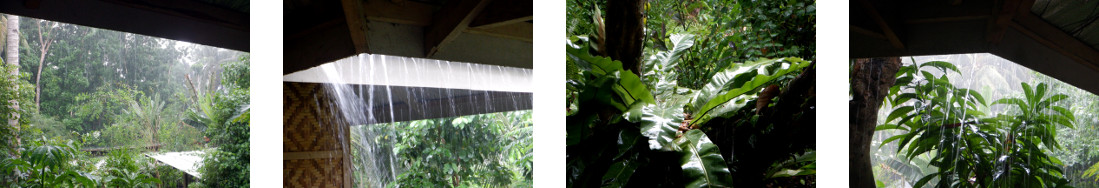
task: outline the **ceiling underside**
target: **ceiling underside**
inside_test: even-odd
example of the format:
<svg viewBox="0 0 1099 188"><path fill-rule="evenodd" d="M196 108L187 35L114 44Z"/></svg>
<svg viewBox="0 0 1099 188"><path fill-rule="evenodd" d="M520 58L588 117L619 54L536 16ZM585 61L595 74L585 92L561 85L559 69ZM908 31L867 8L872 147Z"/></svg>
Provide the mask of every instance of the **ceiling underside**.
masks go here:
<svg viewBox="0 0 1099 188"><path fill-rule="evenodd" d="M977 53L991 53L1093 93L1099 93L1099 84L1093 83L1099 76L1099 51L1095 50L1099 39L1096 33L1097 5L1096 1L1063 1L1056 2L1025 0L961 0L939 1L883 1L859 0L850 3L850 52L852 58Z"/></svg>
<svg viewBox="0 0 1099 188"><path fill-rule="evenodd" d="M284 75L354 55L364 53L435 59L524 68L532 68L533 1L454 0L444 1L360 0L325 1L303 0L284 0Z"/></svg>
<svg viewBox="0 0 1099 188"><path fill-rule="evenodd" d="M1091 0L1061 0L1057 1L1045 0L1036 0L1030 11L1044 20L1077 39L1094 48L1099 49L1099 1Z"/></svg>
<svg viewBox="0 0 1099 188"><path fill-rule="evenodd" d="M248 3L237 0L226 1L210 0L178 0L170 1L148 0L27 0L23 1L0 1L0 13L10 14L126 32L194 43L241 51L249 52L249 26Z"/></svg>

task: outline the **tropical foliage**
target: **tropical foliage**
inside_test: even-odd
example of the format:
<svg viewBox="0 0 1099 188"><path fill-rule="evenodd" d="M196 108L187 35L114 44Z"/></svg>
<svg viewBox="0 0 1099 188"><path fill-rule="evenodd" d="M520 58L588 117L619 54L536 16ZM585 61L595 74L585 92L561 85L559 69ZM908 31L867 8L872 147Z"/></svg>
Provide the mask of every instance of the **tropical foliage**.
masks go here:
<svg viewBox="0 0 1099 188"><path fill-rule="evenodd" d="M582 72L579 79L569 80L569 85L578 91L572 96L567 120L568 170L568 184L573 185L604 185L615 186L644 185L733 186L734 174L757 174L767 176L740 183L745 185L758 184L780 178L815 174L810 144L801 145L795 152L779 152L792 160L771 161L761 168L743 168L752 170L736 171L736 159L746 160L752 157L722 153L720 146L710 139L712 135L720 135L726 126L748 129L742 132L744 141L749 141L751 137L772 134L768 129L778 126L765 121L757 121L764 112L756 106L761 90L771 85L784 84L794 79L798 72L811 66L809 62L796 58L765 59L729 65L716 74L698 91L676 85L676 67L682 52L691 46L691 35L673 35L671 50L657 52L646 61L644 79L622 68L619 62L603 57L591 56L587 40L579 37L567 47L570 63L576 63ZM801 101L781 101L801 106L811 100ZM682 176L668 175L682 172Z"/></svg>
<svg viewBox="0 0 1099 188"><path fill-rule="evenodd" d="M679 186L755 187L772 186L813 186L815 167L813 108L815 98L812 94L815 23L815 1L747 2L715 1L644 1L644 53L639 72L624 67L620 61L602 56L602 40L618 36L604 36L603 14L608 10L604 1L569 0L567 4L568 12L567 73L567 184L574 187Z"/></svg>
<svg viewBox="0 0 1099 188"><path fill-rule="evenodd" d="M901 133L883 140L881 145L895 143L897 157L884 166L891 174L901 177L916 187L932 186L969 187L995 187L1014 186L1037 187L1060 187L1068 185L1059 158L1048 154L1063 147L1057 140L1058 130L1062 128L1074 128L1076 119L1074 113L1063 106L1068 95L1056 93L1045 83L1034 84L1020 83L1023 93L1020 97L1007 97L989 102L978 92L970 89L954 87L946 73L961 73L953 64L941 61L932 61L903 66L897 74L897 80L886 99L891 111L882 125L877 126L877 131L895 131ZM989 106L1006 109L1005 113L989 115Z"/></svg>
<svg viewBox="0 0 1099 188"><path fill-rule="evenodd" d="M181 186L188 175L168 166L155 162L144 154L156 152L189 151L215 147L203 171L217 177L200 179L203 183L189 186L246 187L248 178L248 58L248 54L146 36L23 17L20 23L20 40L17 45L20 62L18 67L1 62L0 86L0 141L0 185L19 187L148 187ZM218 113L211 119L204 111ZM8 121L18 119L14 127Z"/></svg>
<svg viewBox="0 0 1099 188"><path fill-rule="evenodd" d="M368 179L366 173L377 168L398 170L383 171L389 173L382 176L393 177L383 180L392 182L386 187L531 187L533 175L533 129L530 111L515 111L455 117L380 124L355 126L352 131L352 145L357 147L351 151L357 165L355 173L357 184L368 185L369 181L383 181ZM369 161L362 155L373 155L375 160ZM374 165L369 167L363 165Z"/></svg>

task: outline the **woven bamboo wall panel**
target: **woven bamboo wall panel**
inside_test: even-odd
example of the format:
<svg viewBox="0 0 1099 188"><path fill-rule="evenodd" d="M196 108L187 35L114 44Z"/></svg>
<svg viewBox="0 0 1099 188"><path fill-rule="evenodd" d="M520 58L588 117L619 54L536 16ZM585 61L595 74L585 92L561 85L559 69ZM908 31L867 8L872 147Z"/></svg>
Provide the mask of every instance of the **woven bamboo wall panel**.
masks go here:
<svg viewBox="0 0 1099 188"><path fill-rule="evenodd" d="M333 120L339 114L333 114L328 102L322 102L328 100L328 96L324 94L325 90L324 86L320 84L310 83L294 83L284 82L284 144L284 152L320 151L337 150L341 149L337 135L343 135L338 122Z"/></svg>
<svg viewBox="0 0 1099 188"><path fill-rule="evenodd" d="M325 159L284 160L284 187L334 188L343 186L344 182L343 166L342 158L329 158Z"/></svg>

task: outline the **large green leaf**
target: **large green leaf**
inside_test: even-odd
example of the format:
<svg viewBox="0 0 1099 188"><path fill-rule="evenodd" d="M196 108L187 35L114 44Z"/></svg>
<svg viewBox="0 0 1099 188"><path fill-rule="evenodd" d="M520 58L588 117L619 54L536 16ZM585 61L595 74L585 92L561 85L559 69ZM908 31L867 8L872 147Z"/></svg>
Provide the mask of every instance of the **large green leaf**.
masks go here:
<svg viewBox="0 0 1099 188"><path fill-rule="evenodd" d="M955 72L960 73L959 69L951 63L942 61L929 61L931 62L926 62L920 65L920 67L923 67L930 66L938 68L943 71L951 70Z"/></svg>
<svg viewBox="0 0 1099 188"><path fill-rule="evenodd" d="M683 137L676 139L676 144L683 149L684 156L681 158L681 162L684 175L690 182L686 187L732 187L732 179L731 174L724 160L720 154L718 146L712 143L710 139L701 130L690 130L683 135Z"/></svg>
<svg viewBox="0 0 1099 188"><path fill-rule="evenodd" d="M669 38L672 43L672 48L666 51L661 51L651 56L650 62L646 63L651 70L649 71L671 73L678 64L678 61L683 51L694 45L694 35L688 34L674 34Z"/></svg>
<svg viewBox="0 0 1099 188"><path fill-rule="evenodd" d="M643 65L646 67L643 71L644 79L654 89L653 93L665 93L674 92L678 85L676 77L679 73L675 72L680 58L684 51L694 45L694 35L688 34L673 34L670 39L672 43L672 48L665 51L659 51L652 55Z"/></svg>
<svg viewBox="0 0 1099 188"><path fill-rule="evenodd" d="M719 117L724 114L716 113L712 113L717 111L724 112L734 111L745 105L737 102L746 102L741 96L750 92L754 92L761 87L782 76L792 72L798 71L810 65L809 61L805 61L798 58L781 58L779 59L764 59L751 63L747 63L743 66L734 66L716 75L711 84L707 84L701 93L694 99L697 109L692 113L695 118L691 123L692 126L697 125L701 125L715 117ZM749 73L758 73L742 84L737 84L736 79L737 75ZM767 68L771 66L778 66L776 71L768 71ZM727 91L721 92L724 88L733 88ZM730 105L730 101L735 101L731 104ZM705 105L698 106L700 103Z"/></svg>
<svg viewBox="0 0 1099 188"><path fill-rule="evenodd" d="M74 156L75 151L69 145L58 145L44 144L44 145L35 147L23 154L23 158L27 159L29 163L38 168L45 167L51 167L61 165L65 163Z"/></svg>
<svg viewBox="0 0 1099 188"><path fill-rule="evenodd" d="M625 187L629 180L632 176L637 168L642 165L642 162L636 160L638 153L632 153L632 156L626 159L615 161L610 167L607 171L602 178L604 183L604 187Z"/></svg>
<svg viewBox="0 0 1099 188"><path fill-rule="evenodd" d="M640 128L641 134L649 139L649 147L654 150L671 151L676 151L680 150L675 141L679 126L683 120L683 111L681 107L670 105L660 105L639 103L639 105L635 105L624 115L628 121L635 122L639 121L641 124Z"/></svg>

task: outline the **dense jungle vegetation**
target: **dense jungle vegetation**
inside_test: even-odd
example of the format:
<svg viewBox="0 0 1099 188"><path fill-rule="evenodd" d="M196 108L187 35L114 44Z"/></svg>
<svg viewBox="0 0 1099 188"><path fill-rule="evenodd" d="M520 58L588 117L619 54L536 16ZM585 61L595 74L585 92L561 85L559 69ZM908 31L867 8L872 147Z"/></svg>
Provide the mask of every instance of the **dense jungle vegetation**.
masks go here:
<svg viewBox="0 0 1099 188"><path fill-rule="evenodd" d="M704 0L596 1L568 0L567 5L567 140L567 184L571 187L684 187L815 187L815 182L815 49L815 1L738 1Z"/></svg>
<svg viewBox="0 0 1099 188"><path fill-rule="evenodd" d="M1017 65L999 66L987 62L959 65L944 61L918 61L913 58L897 71L894 84L889 88L880 112L871 150L874 174L878 187L1094 187L1099 185L1099 156L1096 149L1099 119L1096 120L1098 96Z"/></svg>
<svg viewBox="0 0 1099 188"><path fill-rule="evenodd" d="M1 19L4 57L0 77L0 150L0 186L7 187L248 187L249 173L249 55L243 53L140 35L43 20L8 15ZM205 151L199 172L201 177L184 186L186 173L156 161L145 154L197 150Z"/></svg>
<svg viewBox="0 0 1099 188"><path fill-rule="evenodd" d="M533 187L533 126L530 110L524 111L503 112L456 117L358 126L353 127L350 135L366 135L364 136L352 136L352 155L357 168L354 169L355 181L360 187L369 187L371 181L391 182L385 187ZM370 167L383 168L380 181L369 179ZM374 154L374 161L365 161L363 155ZM373 153L366 147L374 147ZM363 139L372 139L372 142Z"/></svg>

